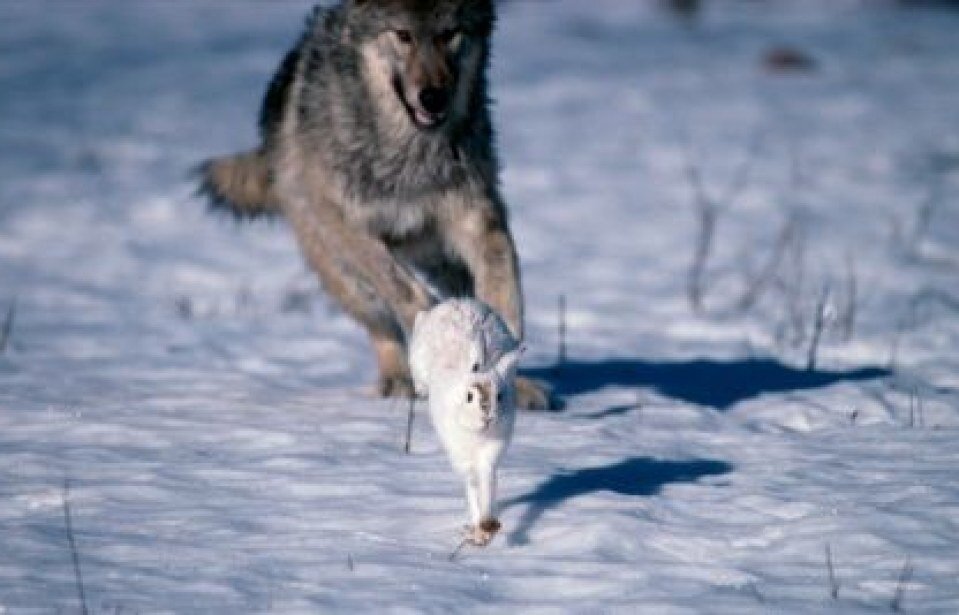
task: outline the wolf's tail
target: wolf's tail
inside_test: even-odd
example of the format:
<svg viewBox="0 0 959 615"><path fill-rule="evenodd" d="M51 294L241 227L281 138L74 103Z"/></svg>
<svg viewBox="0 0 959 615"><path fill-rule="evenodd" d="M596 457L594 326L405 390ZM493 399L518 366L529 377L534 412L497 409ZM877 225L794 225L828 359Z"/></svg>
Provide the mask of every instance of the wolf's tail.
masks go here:
<svg viewBox="0 0 959 615"><path fill-rule="evenodd" d="M212 208L229 211L238 218L253 218L266 215L279 215L280 210L271 190L271 176L268 164L262 151L257 149L229 156L211 159L203 163L197 169L200 185L196 194L208 197Z"/></svg>

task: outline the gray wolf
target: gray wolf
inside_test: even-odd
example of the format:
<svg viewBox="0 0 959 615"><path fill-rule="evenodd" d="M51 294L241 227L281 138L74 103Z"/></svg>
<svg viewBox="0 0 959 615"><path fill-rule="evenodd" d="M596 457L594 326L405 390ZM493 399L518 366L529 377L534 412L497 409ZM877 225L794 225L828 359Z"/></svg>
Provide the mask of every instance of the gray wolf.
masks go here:
<svg viewBox="0 0 959 615"><path fill-rule="evenodd" d="M405 348L417 314L444 297L477 297L500 314L517 340L523 338L523 299L517 257L498 180L499 168L489 110L486 75L495 15L493 0L345 0L335 8L315 8L299 41L284 58L267 89L260 114L260 145L250 151L207 161L201 168L201 190L214 204L244 218L280 214L289 221L302 252L328 293L368 331L379 367L378 392L385 396L413 395ZM546 407L549 398L539 385L521 378L517 384L521 407Z"/></svg>

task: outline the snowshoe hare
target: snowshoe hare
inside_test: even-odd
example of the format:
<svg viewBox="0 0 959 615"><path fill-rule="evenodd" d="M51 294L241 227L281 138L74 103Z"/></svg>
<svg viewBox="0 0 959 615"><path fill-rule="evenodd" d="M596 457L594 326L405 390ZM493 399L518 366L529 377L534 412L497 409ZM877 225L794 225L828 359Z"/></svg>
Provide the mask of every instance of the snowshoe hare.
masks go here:
<svg viewBox="0 0 959 615"><path fill-rule="evenodd" d="M467 528L466 541L483 547L490 542L500 527L495 508L497 467L511 440L515 419L515 373L522 347L511 335L501 318L486 305L471 299L453 299L440 304L417 316L410 346L410 366L417 391L428 397L432 422L455 471L465 478L470 524Z"/></svg>

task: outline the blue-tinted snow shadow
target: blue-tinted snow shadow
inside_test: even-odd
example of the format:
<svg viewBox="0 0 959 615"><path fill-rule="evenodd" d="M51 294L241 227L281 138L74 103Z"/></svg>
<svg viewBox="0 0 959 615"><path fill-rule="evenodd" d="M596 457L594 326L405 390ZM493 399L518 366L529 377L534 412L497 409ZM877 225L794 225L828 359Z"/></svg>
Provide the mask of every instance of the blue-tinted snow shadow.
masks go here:
<svg viewBox="0 0 959 615"><path fill-rule="evenodd" d="M502 505L503 510L516 505L528 504L515 528L509 533L508 542L513 545L527 544L529 530L547 510L557 507L569 499L598 492L609 492L630 496L648 496L657 494L665 485L676 483L690 483L707 476L715 476L729 473L733 468L730 464L715 460L666 461L648 458L630 458L611 465L583 469L556 474L548 479L528 494L505 501Z"/></svg>
<svg viewBox="0 0 959 615"><path fill-rule="evenodd" d="M892 375L889 370L873 367L844 371L807 370L790 367L771 359L752 358L732 361L719 361L706 359L678 362L659 362L634 359L616 359L592 362L571 360L558 367L543 367L524 370L524 375L550 382L555 393L563 396L580 394L598 390L608 386L649 387L666 396L687 402L724 410L739 402L767 393L780 393L819 388L845 381L859 381L877 379Z"/></svg>

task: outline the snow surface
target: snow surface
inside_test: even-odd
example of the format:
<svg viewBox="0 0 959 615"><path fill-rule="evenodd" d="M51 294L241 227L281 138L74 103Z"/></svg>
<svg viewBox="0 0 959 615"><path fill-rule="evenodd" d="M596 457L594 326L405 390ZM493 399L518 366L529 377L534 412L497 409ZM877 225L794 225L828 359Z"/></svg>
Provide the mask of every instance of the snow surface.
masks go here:
<svg viewBox="0 0 959 615"><path fill-rule="evenodd" d="M320 294L283 223L240 225L206 214L186 175L197 160L252 145L260 92L308 9L305 2L3 2L0 7L0 320L16 305L0 367L0 613L77 612L79 601L64 513L65 480L86 602L91 612L443 612L473 610L684 613L889 612L898 588L906 612L959 613L959 61L957 12L897 9L887 2L748 3L714 1L692 28L655 9L656 3L569 0L506 3L496 39L493 80L508 196L528 294L529 372L549 379L568 401L563 413L523 414L502 475L504 538L449 561L463 516L461 492L420 406L409 455L402 454L408 408L368 396L375 369L363 333ZM696 175L720 210L699 314L690 309L686 284L697 238ZM791 45L814 58L815 71L780 75L762 68L763 54L777 45ZM817 300L828 282L827 319L814 370L805 370ZM566 295L569 361L557 369L557 299ZM753 305L738 310L746 281L771 263L774 273ZM839 597L830 597L827 544Z"/></svg>

